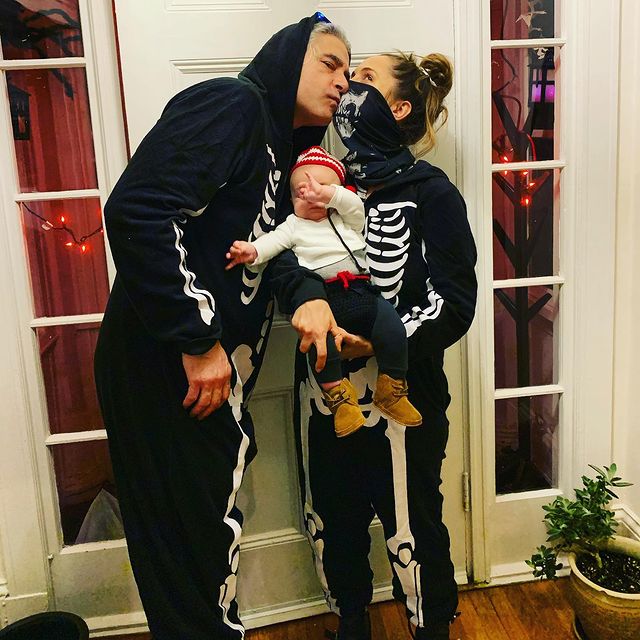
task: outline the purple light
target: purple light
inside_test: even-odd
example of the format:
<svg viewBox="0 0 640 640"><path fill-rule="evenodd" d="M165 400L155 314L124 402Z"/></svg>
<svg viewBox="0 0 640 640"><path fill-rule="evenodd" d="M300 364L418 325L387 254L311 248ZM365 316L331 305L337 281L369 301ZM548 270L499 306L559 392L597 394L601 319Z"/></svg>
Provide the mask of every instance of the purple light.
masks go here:
<svg viewBox="0 0 640 640"><path fill-rule="evenodd" d="M535 83L537 84L533 84L531 89L532 93L531 98L532 102L537 103L541 102L541 95L542 97L541 88L541 84Z"/></svg>
<svg viewBox="0 0 640 640"><path fill-rule="evenodd" d="M545 102L554 102L555 98L555 84L547 84L546 88L545 89Z"/></svg>

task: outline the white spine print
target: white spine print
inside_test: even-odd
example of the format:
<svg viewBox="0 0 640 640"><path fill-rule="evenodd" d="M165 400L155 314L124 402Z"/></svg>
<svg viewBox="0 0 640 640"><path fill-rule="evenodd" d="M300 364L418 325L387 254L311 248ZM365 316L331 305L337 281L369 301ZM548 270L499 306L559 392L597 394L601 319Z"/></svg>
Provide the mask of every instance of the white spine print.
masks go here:
<svg viewBox="0 0 640 640"><path fill-rule="evenodd" d="M270 146L266 144L266 149L271 161L272 166L266 183L261 210L254 222L252 230L248 240L254 239L273 229L275 217L276 194L282 173L277 169L275 156ZM245 305L249 305L256 295L261 283L264 264L260 267L244 267L242 276L243 288L241 295L241 300Z"/></svg>

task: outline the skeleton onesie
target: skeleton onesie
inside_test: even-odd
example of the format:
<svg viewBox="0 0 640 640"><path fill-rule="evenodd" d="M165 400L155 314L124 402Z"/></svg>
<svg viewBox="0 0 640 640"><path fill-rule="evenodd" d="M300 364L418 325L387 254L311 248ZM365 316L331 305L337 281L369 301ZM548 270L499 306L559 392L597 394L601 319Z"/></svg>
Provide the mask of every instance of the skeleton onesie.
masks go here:
<svg viewBox="0 0 640 640"><path fill-rule="evenodd" d="M317 571L330 608L341 615L354 615L370 603L373 591L368 555L370 544L368 529L375 514L381 519L393 576L393 595L405 604L410 621L417 627L451 620L457 608L457 595L447 529L442 522L442 497L439 490L441 464L444 457L449 425L445 413L450 400L443 368L444 351L466 332L473 317L476 295L475 265L476 254L462 198L443 172L420 160L365 199L367 259L373 282L395 307L404 324L409 338L409 368L407 376L410 400L423 415L423 426L410 430L384 417L371 402L378 374L375 357L343 362L344 372L358 391L360 405L366 417L366 427L345 439L334 437L331 414L323 402L322 394L303 356L296 358L295 416L305 523ZM277 286L284 276L276 271L273 276L281 307L287 308L286 290Z"/></svg>

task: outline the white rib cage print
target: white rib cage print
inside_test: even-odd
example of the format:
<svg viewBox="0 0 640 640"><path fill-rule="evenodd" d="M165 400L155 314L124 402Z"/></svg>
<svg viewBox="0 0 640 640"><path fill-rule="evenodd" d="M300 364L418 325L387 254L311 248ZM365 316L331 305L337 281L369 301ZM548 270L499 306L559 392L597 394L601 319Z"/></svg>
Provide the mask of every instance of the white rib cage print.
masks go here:
<svg viewBox="0 0 640 640"><path fill-rule="evenodd" d="M390 301L395 307L398 303L398 293L402 288L410 240L411 231L404 210L417 208L416 203L409 201L390 203L383 203L369 210L366 224L367 258L373 283L379 287L384 298ZM427 304L423 306L415 306L401 317L409 337L426 321L435 319L439 316L445 301L434 289L429 277L426 282L427 290ZM428 268L425 243L423 239L421 247L423 259Z"/></svg>
<svg viewBox="0 0 640 640"><path fill-rule="evenodd" d="M410 228L406 217L403 212L403 208L416 208L416 204L409 201L392 203L382 203L368 212L366 224L367 259L373 283L380 288L382 296L396 307L398 300L397 295L403 285L404 267L407 260L410 241Z"/></svg>

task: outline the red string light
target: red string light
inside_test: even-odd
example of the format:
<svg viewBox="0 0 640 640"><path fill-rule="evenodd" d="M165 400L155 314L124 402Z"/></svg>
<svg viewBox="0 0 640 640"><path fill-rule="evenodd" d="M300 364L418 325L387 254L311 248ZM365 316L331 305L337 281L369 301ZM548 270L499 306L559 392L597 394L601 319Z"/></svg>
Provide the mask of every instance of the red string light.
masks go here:
<svg viewBox="0 0 640 640"><path fill-rule="evenodd" d="M23 202L21 206L25 208L29 213L41 221L41 228L45 231L53 230L66 232L71 239L64 243L67 248L71 248L75 246L79 247L82 254L86 254L90 246L85 242L90 238L98 233L104 233L102 225L97 228L88 234L77 237L73 229L67 226L67 218L64 214L59 217L61 225L55 225L51 222L36 212Z"/></svg>

